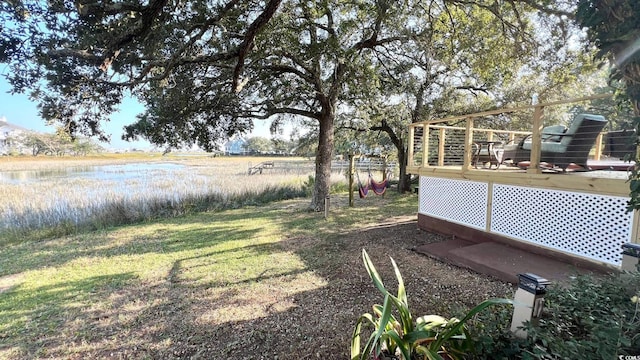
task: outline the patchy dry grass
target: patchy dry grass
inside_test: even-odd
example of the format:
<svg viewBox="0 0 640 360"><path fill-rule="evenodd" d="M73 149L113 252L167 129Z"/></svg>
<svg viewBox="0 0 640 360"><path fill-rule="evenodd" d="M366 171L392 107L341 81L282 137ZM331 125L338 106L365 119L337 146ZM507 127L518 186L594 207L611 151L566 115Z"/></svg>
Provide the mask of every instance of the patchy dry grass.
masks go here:
<svg viewBox="0 0 640 360"><path fill-rule="evenodd" d="M405 278L409 298L416 313L450 315L490 297L511 295L511 286L416 254L410 248L442 238L417 230L415 222L416 196L391 195L357 200L355 209L347 207L346 195L333 197L331 217L327 221L319 214L305 211L308 200L289 200L266 206L197 214L143 224L118 227L85 234L0 246L0 359L44 358L67 359L107 358L124 359L167 359L190 358L215 359L347 359L351 333L357 317L381 300L363 268L360 256L361 248L366 248L384 278L390 281L394 277L387 256L394 256Z"/></svg>

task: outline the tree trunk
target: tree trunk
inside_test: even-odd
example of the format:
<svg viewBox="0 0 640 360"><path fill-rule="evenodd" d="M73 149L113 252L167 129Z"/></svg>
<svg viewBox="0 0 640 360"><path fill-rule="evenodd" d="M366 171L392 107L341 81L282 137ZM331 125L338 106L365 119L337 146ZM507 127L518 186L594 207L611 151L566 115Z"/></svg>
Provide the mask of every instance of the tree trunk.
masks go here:
<svg viewBox="0 0 640 360"><path fill-rule="evenodd" d="M404 145L404 142L395 132L388 124L386 121L382 121L380 126L371 128L371 130L383 131L387 134L392 142L396 148L398 154L399 178L398 186L397 190L400 194L410 190L410 175L406 174L407 164L407 149Z"/></svg>
<svg viewBox="0 0 640 360"><path fill-rule="evenodd" d="M314 211L324 211L325 202L325 198L329 196L330 192L331 163L334 146L334 115L330 112L327 114L323 114L319 121L319 138L315 168L315 181L311 207Z"/></svg>
<svg viewBox="0 0 640 360"><path fill-rule="evenodd" d="M405 147L400 147L398 150L399 179L398 184L398 193L404 193L410 191L411 185L411 178L410 174L407 174L407 150Z"/></svg>

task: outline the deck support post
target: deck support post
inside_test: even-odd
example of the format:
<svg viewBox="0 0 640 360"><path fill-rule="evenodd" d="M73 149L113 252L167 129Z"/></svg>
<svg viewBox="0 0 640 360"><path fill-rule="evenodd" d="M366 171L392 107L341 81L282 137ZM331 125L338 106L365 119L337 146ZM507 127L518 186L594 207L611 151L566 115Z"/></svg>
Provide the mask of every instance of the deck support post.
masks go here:
<svg viewBox="0 0 640 360"><path fill-rule="evenodd" d="M325 220L328 219L329 214L330 200L330 196L326 196L324 200L324 216Z"/></svg>
<svg viewBox="0 0 640 360"><path fill-rule="evenodd" d="M594 160L600 160L602 152L603 144L603 140L604 136L603 132L600 132L597 137L595 144L595 151Z"/></svg>
<svg viewBox="0 0 640 360"><path fill-rule="evenodd" d="M349 171L348 169L349 177L349 185L348 183L349 191L349 207L354 207L354 202L353 187L354 183L355 163L355 158L354 154L350 154L348 155L349 165ZM411 149L411 146L408 148Z"/></svg>
<svg viewBox="0 0 640 360"><path fill-rule="evenodd" d="M438 156L438 166L444 166L445 148L445 143L446 131L443 127L438 130L439 131Z"/></svg>

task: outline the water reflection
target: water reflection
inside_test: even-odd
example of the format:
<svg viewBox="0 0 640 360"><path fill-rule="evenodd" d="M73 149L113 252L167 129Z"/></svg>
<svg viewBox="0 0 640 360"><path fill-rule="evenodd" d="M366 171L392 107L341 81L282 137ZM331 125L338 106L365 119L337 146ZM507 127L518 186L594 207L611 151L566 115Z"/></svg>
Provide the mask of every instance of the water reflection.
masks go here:
<svg viewBox="0 0 640 360"><path fill-rule="evenodd" d="M64 179L73 179L113 180L119 181L147 177L156 173L161 173L183 169L185 165L170 163L133 163L129 164L92 166L76 166L64 168L50 169L7 171L0 172L0 182L15 184L20 184L34 182L41 182Z"/></svg>

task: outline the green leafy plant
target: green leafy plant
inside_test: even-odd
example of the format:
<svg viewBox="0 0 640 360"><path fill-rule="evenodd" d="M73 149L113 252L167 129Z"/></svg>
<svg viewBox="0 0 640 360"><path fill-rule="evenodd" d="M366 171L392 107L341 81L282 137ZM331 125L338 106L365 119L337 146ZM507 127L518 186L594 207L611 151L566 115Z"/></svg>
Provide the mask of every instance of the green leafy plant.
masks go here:
<svg viewBox="0 0 640 360"><path fill-rule="evenodd" d="M473 343L464 323L481 311L493 304L511 304L512 300L504 299L492 299L484 301L469 311L462 319L452 318L448 320L438 315L428 315L414 318L409 309L408 300L401 274L395 261L391 258L392 263L398 283L397 295L391 294L385 287L367 252L363 249L362 256L367 271L377 289L384 295L383 305L373 305L373 314L365 313L358 318L352 337L351 350L351 360L373 358L378 360L383 352L388 356L394 356L398 354L400 359L406 360L423 359L437 360L444 359L458 359L473 348ZM364 325L369 325L374 328L362 350L360 340Z"/></svg>
<svg viewBox="0 0 640 360"><path fill-rule="evenodd" d="M497 317L505 318L511 315L497 308L495 312L485 312L470 323L470 331L476 335L476 358L509 359L514 358L533 359L612 359L618 356L637 355L640 348L640 303L637 299L640 295L640 273L615 273L607 277L579 276L565 284L551 287L545 296L545 307L537 327L528 323L524 325L529 335L526 339L517 339L506 329L496 326L493 320Z"/></svg>

